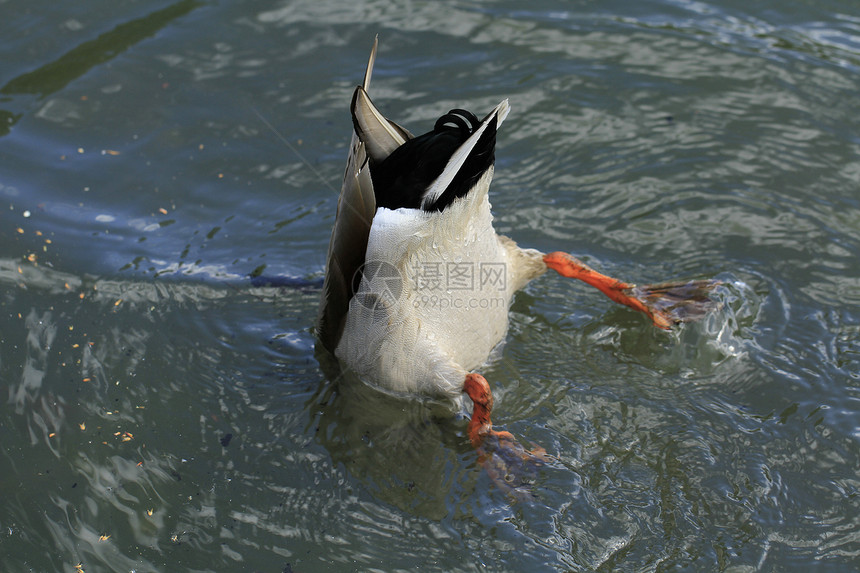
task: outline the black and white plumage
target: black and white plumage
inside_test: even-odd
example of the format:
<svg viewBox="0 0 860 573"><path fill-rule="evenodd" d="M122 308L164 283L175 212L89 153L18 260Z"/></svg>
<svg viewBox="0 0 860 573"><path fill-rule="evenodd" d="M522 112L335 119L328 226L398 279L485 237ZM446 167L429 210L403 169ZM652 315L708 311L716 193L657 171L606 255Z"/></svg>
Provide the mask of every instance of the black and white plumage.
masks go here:
<svg viewBox="0 0 860 573"><path fill-rule="evenodd" d="M493 348L503 340L508 326L508 309L515 292L550 268L564 276L583 280L618 302L645 313L661 328L700 317L714 306L708 294L716 283L710 280L637 287L602 275L564 252L545 253L521 248L512 240L494 231L488 193L493 174L496 136L510 109L505 99L481 120L466 110L454 109L439 117L431 131L417 137L381 114L368 95L376 50L375 42L362 85L356 88L350 105L354 131L330 244L318 325L318 336L323 346L367 382L394 392L417 393L458 403L468 374L486 362Z"/></svg>
<svg viewBox="0 0 860 573"><path fill-rule="evenodd" d="M354 133L330 247L318 332L322 344L367 381L389 390L459 400L466 373L482 365L506 333L508 308L514 292L547 269L538 251L520 249L513 241L494 232L487 191L492 178L496 133L510 110L505 99L481 121L465 110L453 110L440 117L431 132L415 137L380 113L367 94L376 50L375 44L363 84L356 88L351 107ZM457 264L473 274L471 282L453 290L421 287L418 273L429 268L446 270ZM502 274L489 293L474 274L492 266Z"/></svg>
<svg viewBox="0 0 860 573"><path fill-rule="evenodd" d="M378 162L371 161L370 166L377 206L390 209L407 208L441 212L454 201L466 195L475 185L482 175L493 166L497 123L496 115L486 118L486 123L479 121L474 114L466 110L454 109L439 118L432 131L409 140L392 152L388 157ZM455 152L478 131L481 131L462 164L449 181L437 181Z"/></svg>

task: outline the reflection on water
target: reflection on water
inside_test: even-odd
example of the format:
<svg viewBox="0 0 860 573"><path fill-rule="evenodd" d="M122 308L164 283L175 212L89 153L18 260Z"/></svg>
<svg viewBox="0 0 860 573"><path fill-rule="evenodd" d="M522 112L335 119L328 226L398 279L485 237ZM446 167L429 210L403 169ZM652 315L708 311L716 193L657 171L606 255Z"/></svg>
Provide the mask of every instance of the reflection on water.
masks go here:
<svg viewBox="0 0 860 573"><path fill-rule="evenodd" d="M411 508L421 514L439 520L449 513L448 498L452 489L462 492L464 485L451 482L463 480L462 463L465 454L471 449L465 436L464 422L456 423L442 405L436 406L436 417L432 404L391 396L364 384L348 372L340 372L333 363L330 369L334 384L324 386L325 396L314 397L319 414L314 421L316 438L330 454L334 462L346 468L350 474L368 482L381 499L405 509ZM332 362L332 357L320 355L323 365Z"/></svg>
<svg viewBox="0 0 860 573"><path fill-rule="evenodd" d="M0 378L5 405L0 411L0 565L2 571L215 571L446 570L847 570L859 558L860 318L857 311L860 243L856 121L859 22L837 3L758 6L736 3L618 2L524 8L521 2L419 6L378 1L204 4L20 4L0 26L8 46L0 98ZM532 502L513 501L491 484L465 434L465 417L442 415L431 404L389 396L352 379L314 351L313 323L336 198L328 183L342 174L350 127L346 108L375 33L382 37L373 93L386 114L418 130L452 107L484 109L509 96L513 110L500 133L492 201L498 229L527 247L570 250L598 269L639 282L718 276L721 309L703 322L667 334L571 281L542 276L515 298L507 343L483 370L497 397L493 422L553 457L537 478Z"/></svg>

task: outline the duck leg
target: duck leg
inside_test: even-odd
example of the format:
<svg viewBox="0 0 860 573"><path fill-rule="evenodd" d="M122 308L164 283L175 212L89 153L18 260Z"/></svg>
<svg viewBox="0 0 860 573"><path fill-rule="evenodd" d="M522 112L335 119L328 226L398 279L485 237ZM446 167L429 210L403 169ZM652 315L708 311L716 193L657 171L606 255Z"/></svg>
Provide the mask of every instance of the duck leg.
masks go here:
<svg viewBox="0 0 860 573"><path fill-rule="evenodd" d="M549 461L546 452L541 447L530 451L525 449L510 432L493 430L490 416L493 405L493 399L489 385L485 378L479 374L471 373L466 376L464 390L473 403L473 413L468 428L469 439L479 454L479 462L496 485L505 493L529 496L528 486L535 480L538 469Z"/></svg>
<svg viewBox="0 0 860 573"><path fill-rule="evenodd" d="M542 256L546 265L563 276L581 280L601 291L612 300L646 314L658 328L667 329L682 322L696 321L719 306L709 295L720 282L716 280L702 280L682 282L671 282L647 285L636 285L623 282L595 271L568 253L558 251Z"/></svg>

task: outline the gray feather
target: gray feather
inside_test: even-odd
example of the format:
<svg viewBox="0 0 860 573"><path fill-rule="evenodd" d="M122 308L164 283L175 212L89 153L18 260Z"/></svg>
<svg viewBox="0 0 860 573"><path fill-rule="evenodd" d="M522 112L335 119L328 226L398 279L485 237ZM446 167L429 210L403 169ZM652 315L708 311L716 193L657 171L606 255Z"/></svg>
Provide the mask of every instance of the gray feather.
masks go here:
<svg viewBox="0 0 860 573"><path fill-rule="evenodd" d="M413 136L404 128L384 117L375 106L364 88L360 86L356 88L351 108L355 131L361 140L366 143L368 156L373 160L379 162L387 158L390 154Z"/></svg>
<svg viewBox="0 0 860 573"><path fill-rule="evenodd" d="M364 262L370 229L376 209L376 203L368 160L383 160L395 149L413 136L408 131L385 118L372 103L367 93L370 84L377 46L375 39L362 85L356 88L352 108L354 131L330 243L318 323L318 337L326 348L333 352L341 338L350 301L354 293L354 282Z"/></svg>
<svg viewBox="0 0 860 573"><path fill-rule="evenodd" d="M329 248L327 268L323 288L318 327L318 336L326 348L333 352L341 336L350 300L353 294L353 280L364 262L369 232L376 206L372 183L367 162L364 144L354 135L351 147Z"/></svg>

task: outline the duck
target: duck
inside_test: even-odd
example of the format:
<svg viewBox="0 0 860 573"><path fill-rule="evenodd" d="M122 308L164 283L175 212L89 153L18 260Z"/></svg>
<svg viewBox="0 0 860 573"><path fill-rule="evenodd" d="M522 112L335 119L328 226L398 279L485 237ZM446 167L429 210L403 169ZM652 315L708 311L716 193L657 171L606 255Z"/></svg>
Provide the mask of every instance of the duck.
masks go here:
<svg viewBox="0 0 860 573"><path fill-rule="evenodd" d="M511 434L492 429L492 394L489 383L478 371L506 338L509 308L516 292L549 271L590 284L614 301L645 314L657 328L666 329L701 318L717 306L710 294L719 281L697 280L645 285L628 283L600 273L565 251L546 253L522 246L494 230L489 191L494 172L496 137L512 107L505 98L480 120L473 112L457 108L440 115L431 130L417 136L385 116L368 95L379 41L375 38L362 83L354 89L350 106L353 132L329 246L316 335L321 346L365 382L387 392L405 396L418 396L446 403L453 412L462 406L464 394L472 401L472 416L467 432L484 465L500 485L509 484L523 461L532 468L548 460L543 449L525 450Z"/></svg>

